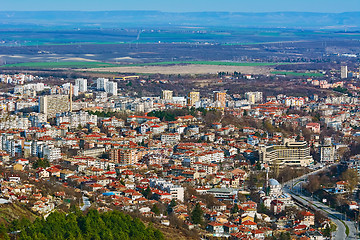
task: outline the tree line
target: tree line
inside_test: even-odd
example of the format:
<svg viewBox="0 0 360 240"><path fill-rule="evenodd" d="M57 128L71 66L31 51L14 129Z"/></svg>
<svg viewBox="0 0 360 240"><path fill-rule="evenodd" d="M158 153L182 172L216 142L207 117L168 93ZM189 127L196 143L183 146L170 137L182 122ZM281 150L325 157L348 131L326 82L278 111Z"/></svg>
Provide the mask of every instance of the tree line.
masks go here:
<svg viewBox="0 0 360 240"><path fill-rule="evenodd" d="M16 239L23 240L44 240L48 239L59 240L83 240L87 239L96 240L133 239L153 239L160 240L164 239L162 232L154 228L151 223L147 227L139 218L133 218L130 216L118 211L111 211L103 213L100 213L96 210L90 210L87 214L83 214L80 210L76 210L70 213L56 212L51 213L46 219L37 218L33 223L25 219L13 221L7 229L10 235L16 235ZM4 239L10 239L8 235L4 234L5 228L0 226L0 236Z"/></svg>

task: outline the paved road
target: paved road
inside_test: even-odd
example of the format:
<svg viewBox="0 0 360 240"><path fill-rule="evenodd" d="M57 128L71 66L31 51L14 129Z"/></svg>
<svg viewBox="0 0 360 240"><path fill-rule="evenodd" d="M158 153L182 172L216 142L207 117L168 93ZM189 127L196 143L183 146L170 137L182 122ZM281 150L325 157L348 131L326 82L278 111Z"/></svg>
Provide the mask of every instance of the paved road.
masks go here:
<svg viewBox="0 0 360 240"><path fill-rule="evenodd" d="M82 197L84 205L80 208L82 212L83 211L84 211L91 206L91 202L90 202L89 198L83 195L83 197Z"/></svg>
<svg viewBox="0 0 360 240"><path fill-rule="evenodd" d="M288 193L295 199L302 203L303 205L310 206L310 205L317 210L321 211L333 221L337 226L337 230L334 235L334 239L338 240L351 239L357 239L356 234L355 222L348 220L350 219L345 219L345 215L337 211L310 197L304 195L301 190L301 185L306 181L308 176L315 174L329 167L329 166L324 168L308 174L302 176L292 181L286 182L284 185L284 192ZM349 228L349 234L350 235L346 236L346 227L339 219L343 220Z"/></svg>

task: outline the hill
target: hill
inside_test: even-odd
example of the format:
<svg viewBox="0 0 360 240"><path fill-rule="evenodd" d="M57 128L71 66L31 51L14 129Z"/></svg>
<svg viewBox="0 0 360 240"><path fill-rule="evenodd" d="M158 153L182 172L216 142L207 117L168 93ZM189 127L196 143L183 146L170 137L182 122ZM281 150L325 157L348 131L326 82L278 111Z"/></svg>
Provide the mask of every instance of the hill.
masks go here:
<svg viewBox="0 0 360 240"><path fill-rule="evenodd" d="M153 27L198 26L244 27L267 27L307 28L316 29L324 28L335 29L343 29L345 28L360 29L360 12L332 13L287 12L248 13L240 12L198 12L180 13L153 11L93 11L89 12L85 11L30 11L26 12L18 11L2 11L0 14L0 22L3 29L9 27L27 28L30 26L33 28L44 28L48 29L49 26L56 26L60 29L78 27L85 27L89 29L120 27Z"/></svg>
<svg viewBox="0 0 360 240"><path fill-rule="evenodd" d="M36 215L31 212L25 208L20 205L14 203L10 203L8 204L4 204L0 205L0 225L3 224L7 225L16 219L27 218L32 221L33 220L36 218Z"/></svg>

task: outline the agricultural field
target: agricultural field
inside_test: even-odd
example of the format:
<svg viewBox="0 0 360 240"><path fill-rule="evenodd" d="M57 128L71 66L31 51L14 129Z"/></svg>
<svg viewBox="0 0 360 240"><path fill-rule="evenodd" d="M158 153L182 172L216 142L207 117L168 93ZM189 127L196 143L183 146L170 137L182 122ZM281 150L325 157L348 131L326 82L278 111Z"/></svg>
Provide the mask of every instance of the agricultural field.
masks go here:
<svg viewBox="0 0 360 240"><path fill-rule="evenodd" d="M256 62L233 62L211 61L176 61L156 62L137 64L121 64L109 63L90 61L77 61L69 62L66 61L62 62L31 62L12 64L7 64L0 67L5 68L20 68L43 69L65 68L74 69L82 69L105 68L119 68L151 66L158 66L191 65L202 65L223 66L246 67L269 66L286 65L292 63L278 63Z"/></svg>
<svg viewBox="0 0 360 240"><path fill-rule="evenodd" d="M271 74L279 75L292 76L300 76L317 77L321 77L324 75L321 73L303 72L295 72L279 71L272 71Z"/></svg>
<svg viewBox="0 0 360 240"><path fill-rule="evenodd" d="M158 74L156 73L165 74L216 74L219 72L240 72L244 74L270 74L270 72L276 70L269 66L254 66L238 65L240 66L232 65L221 65L199 64L178 64L176 65L161 64L157 65L133 66L132 65L113 67L100 68L86 69L79 69L79 71L83 71L109 73L133 73Z"/></svg>
<svg viewBox="0 0 360 240"><path fill-rule="evenodd" d="M0 67L1 68L24 68L43 69L64 68L69 68L73 69L82 68L94 68L107 67L111 67L118 66L115 64L99 62L84 62L80 61L78 62L32 62L13 64L9 64L1 66Z"/></svg>

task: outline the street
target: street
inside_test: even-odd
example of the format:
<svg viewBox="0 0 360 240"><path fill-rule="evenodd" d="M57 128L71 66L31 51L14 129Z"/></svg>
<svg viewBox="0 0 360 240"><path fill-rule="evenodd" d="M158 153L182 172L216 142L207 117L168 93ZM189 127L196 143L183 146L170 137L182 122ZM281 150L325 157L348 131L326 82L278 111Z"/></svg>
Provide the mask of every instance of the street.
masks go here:
<svg viewBox="0 0 360 240"><path fill-rule="evenodd" d="M337 230L333 235L334 239L338 240L351 239L358 239L356 235L356 229L355 222L348 220L350 219L345 219L345 215L333 209L326 205L311 197L306 196L301 189L301 185L305 182L308 176L315 174L329 167L328 166L318 170L302 176L291 181L284 183L283 187L283 191L291 195L294 199L298 201L305 206L311 206L315 209L320 211L330 218L337 226ZM346 236L346 228L343 222L349 227L349 234L350 235Z"/></svg>

